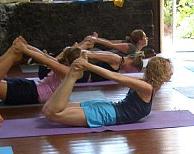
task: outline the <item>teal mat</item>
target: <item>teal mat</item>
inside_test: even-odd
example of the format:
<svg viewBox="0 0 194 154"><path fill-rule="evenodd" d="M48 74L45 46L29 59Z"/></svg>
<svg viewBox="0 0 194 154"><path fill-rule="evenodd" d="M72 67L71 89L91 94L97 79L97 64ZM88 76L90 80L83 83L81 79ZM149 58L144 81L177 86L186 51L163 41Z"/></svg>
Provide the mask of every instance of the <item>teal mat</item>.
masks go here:
<svg viewBox="0 0 194 154"><path fill-rule="evenodd" d="M3 147L0 147L0 154L13 154L13 151L11 146L7 146Z"/></svg>
<svg viewBox="0 0 194 154"><path fill-rule="evenodd" d="M106 99L105 95L99 90L91 90L89 91L73 91L73 92L70 98L71 101L76 101L80 102L81 101L85 101L97 99Z"/></svg>
<svg viewBox="0 0 194 154"><path fill-rule="evenodd" d="M187 97L190 98L194 99L194 87L174 87L174 89L178 91Z"/></svg>

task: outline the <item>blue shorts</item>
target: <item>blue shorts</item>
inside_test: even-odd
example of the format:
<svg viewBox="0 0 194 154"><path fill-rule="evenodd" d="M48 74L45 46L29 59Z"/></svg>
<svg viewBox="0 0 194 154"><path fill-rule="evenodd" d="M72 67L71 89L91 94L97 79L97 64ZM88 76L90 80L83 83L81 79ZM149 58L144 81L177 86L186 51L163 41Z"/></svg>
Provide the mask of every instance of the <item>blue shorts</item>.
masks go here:
<svg viewBox="0 0 194 154"><path fill-rule="evenodd" d="M91 127L99 127L108 125L112 125L116 124L116 112L111 101L103 100L93 100L89 101L81 102L81 104L80 105L84 112L87 122L88 126Z"/></svg>
<svg viewBox="0 0 194 154"><path fill-rule="evenodd" d="M38 94L36 85L34 81L20 78L8 78L4 79L7 81L7 94L6 99L2 102L7 105L12 105L29 104L37 104L38 102Z"/></svg>

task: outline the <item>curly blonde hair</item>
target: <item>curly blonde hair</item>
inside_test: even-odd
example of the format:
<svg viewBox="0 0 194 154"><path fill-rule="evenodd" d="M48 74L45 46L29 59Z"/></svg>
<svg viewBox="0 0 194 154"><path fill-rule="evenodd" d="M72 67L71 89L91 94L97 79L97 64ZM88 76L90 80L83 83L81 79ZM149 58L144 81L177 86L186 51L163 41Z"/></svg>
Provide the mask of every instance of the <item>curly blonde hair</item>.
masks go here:
<svg viewBox="0 0 194 154"><path fill-rule="evenodd" d="M144 77L145 81L152 85L155 90L159 89L163 83L169 81L171 77L172 73L172 66L170 60L162 57L155 57L151 59L150 59L147 65L144 73Z"/></svg>

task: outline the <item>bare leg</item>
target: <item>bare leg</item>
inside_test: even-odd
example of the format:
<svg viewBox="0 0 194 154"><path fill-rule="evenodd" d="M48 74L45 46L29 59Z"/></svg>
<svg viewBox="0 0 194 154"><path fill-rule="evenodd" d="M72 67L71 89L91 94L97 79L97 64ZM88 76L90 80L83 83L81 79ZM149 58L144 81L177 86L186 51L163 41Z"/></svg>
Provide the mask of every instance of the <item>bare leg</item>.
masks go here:
<svg viewBox="0 0 194 154"><path fill-rule="evenodd" d="M81 78L83 74L83 70L77 68L73 66L71 66L71 70L61 84L50 98L45 104L43 107L43 110L42 110L46 117L54 121L60 122L68 125L85 126L86 126L86 121L85 116L83 110L79 107L70 107L69 103L69 98L71 94L75 83L77 79Z"/></svg>
<svg viewBox="0 0 194 154"><path fill-rule="evenodd" d="M18 51L16 50L14 46L18 38L16 38L13 43L11 47L7 50L7 52L3 54L0 58L0 71L1 69L0 74L0 99L3 100L6 98L7 92L7 82L4 80L2 80L6 77L7 73L13 65L21 60L23 55Z"/></svg>
<svg viewBox="0 0 194 154"><path fill-rule="evenodd" d="M45 104L43 107L43 112L47 114L49 113L50 114L58 113L65 109L69 103L69 98L72 92L74 85L77 80L78 79L82 77L83 73L83 71L78 71L74 69L76 68L71 68L70 72L68 74L57 89L56 90L50 98Z"/></svg>
<svg viewBox="0 0 194 154"><path fill-rule="evenodd" d="M7 74L7 73L14 64L18 62L22 59L22 53L20 53L15 49L14 45L15 41L12 46L8 49L6 53L3 54L0 58L0 79L3 79ZM17 41L17 38L16 39Z"/></svg>

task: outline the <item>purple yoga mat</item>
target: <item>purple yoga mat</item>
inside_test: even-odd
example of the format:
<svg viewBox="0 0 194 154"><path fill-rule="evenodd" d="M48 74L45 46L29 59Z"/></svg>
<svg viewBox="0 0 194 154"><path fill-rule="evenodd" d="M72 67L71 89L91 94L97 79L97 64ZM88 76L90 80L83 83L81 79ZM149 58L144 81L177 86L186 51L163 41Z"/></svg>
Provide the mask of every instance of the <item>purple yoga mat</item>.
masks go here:
<svg viewBox="0 0 194 154"><path fill-rule="evenodd" d="M67 127L63 125L55 123L52 123L48 121L43 117L36 118L18 119L9 120L5 120L2 127L0 129L0 138L4 138L25 137L39 136L48 135L71 134L76 133L89 133L93 132L112 131L138 130L143 129L147 129L168 128L179 127L194 126L194 116L191 112L187 111L153 111L149 116L142 120L137 123L121 125L109 126L102 127L96 128L73 127Z"/></svg>
<svg viewBox="0 0 194 154"><path fill-rule="evenodd" d="M108 80L107 81L93 82L81 83L77 83L76 82L75 87L80 87L95 86L99 86L114 85L119 83L117 82ZM143 73L123 73L123 75L134 77L141 78L143 77ZM35 82L39 81L39 78L27 78L27 79L37 81Z"/></svg>

